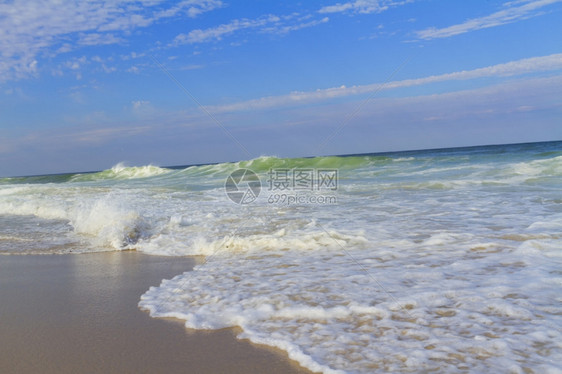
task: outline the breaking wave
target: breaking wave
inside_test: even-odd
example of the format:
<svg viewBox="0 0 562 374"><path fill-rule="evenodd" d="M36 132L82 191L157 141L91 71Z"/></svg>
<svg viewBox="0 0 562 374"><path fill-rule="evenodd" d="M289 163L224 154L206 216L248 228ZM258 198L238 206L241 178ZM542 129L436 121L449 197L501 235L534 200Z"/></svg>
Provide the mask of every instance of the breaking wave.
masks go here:
<svg viewBox="0 0 562 374"><path fill-rule="evenodd" d="M83 181L112 180L121 180L145 178L162 175L170 172L172 170L151 165L132 167L126 167L123 163L119 163L110 169L99 172L86 174L76 174L69 180L74 182Z"/></svg>

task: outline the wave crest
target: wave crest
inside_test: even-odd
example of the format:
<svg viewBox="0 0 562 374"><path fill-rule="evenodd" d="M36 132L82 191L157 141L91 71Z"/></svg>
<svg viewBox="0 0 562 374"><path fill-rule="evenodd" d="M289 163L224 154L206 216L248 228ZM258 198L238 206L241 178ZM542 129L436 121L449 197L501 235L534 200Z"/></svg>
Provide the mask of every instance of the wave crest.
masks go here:
<svg viewBox="0 0 562 374"><path fill-rule="evenodd" d="M138 166L130 167L121 162L109 169L103 171L90 174L78 174L72 177L71 181L85 181L108 180L123 180L134 179L147 178L164 174L171 172L172 170L152 165Z"/></svg>
<svg viewBox="0 0 562 374"><path fill-rule="evenodd" d="M274 156L261 156L253 159L234 162L221 163L209 165L191 166L184 169L184 173L197 176L223 176L236 170L242 168L249 169L257 173L265 173L272 169L333 169L337 169L341 171L347 171L374 166L381 166L392 162L392 158L384 156L364 155L366 156L328 156L304 158L282 158Z"/></svg>

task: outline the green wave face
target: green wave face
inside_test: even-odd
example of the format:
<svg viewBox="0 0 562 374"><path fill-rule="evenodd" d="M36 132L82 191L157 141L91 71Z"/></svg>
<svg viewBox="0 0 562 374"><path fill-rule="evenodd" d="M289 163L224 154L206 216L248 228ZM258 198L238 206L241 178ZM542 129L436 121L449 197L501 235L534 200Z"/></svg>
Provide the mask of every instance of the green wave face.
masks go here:
<svg viewBox="0 0 562 374"><path fill-rule="evenodd" d="M257 172L262 172L277 168L280 169L311 168L318 169L320 168L350 170L373 166L377 164L383 165L393 160L385 156L330 156L306 158L282 158L263 156L252 160L238 162L237 166L241 168L247 168Z"/></svg>

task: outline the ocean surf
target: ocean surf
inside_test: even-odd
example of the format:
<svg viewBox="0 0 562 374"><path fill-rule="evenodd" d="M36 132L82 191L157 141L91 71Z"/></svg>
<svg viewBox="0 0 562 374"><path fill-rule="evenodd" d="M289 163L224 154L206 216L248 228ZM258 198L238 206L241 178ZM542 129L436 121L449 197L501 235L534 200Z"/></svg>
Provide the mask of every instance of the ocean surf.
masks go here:
<svg viewBox="0 0 562 374"><path fill-rule="evenodd" d="M234 163L167 168L154 166L128 167L121 164L101 172L0 179L0 253L13 255L130 250L165 256L204 256L204 260L193 269L151 288L142 296L138 306L155 317L175 317L194 330L240 326L239 338L281 349L309 370L325 373L420 372L559 372L562 368L562 141L379 154L289 159L265 157ZM250 189L252 200L242 204L233 202L224 186L229 176L242 168L258 175L260 186L234 178L235 188ZM273 198L300 194L305 200Z"/></svg>

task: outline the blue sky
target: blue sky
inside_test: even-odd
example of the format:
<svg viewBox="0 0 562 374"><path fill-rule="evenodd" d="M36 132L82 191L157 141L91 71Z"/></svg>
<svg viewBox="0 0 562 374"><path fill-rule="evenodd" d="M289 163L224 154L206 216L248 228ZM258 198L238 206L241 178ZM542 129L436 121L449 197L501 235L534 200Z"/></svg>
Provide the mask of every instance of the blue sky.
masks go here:
<svg viewBox="0 0 562 374"><path fill-rule="evenodd" d="M266 155L285 157L357 153L562 139L562 0L469 1L409 0L306 1L300 2L197 0L170 2L156 0L58 1L10 0L0 3L0 175L22 175L106 169L122 161L130 165L174 165L241 160Z"/></svg>

